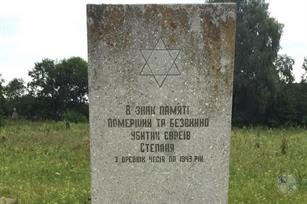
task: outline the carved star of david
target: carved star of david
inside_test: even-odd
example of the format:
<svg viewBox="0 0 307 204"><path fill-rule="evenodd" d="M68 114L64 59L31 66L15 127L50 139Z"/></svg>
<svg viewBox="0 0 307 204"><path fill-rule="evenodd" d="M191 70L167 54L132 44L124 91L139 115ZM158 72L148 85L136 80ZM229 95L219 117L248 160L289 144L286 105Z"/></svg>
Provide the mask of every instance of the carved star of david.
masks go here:
<svg viewBox="0 0 307 204"><path fill-rule="evenodd" d="M140 73L141 76L149 76L154 78L159 88L161 88L168 76L177 76L181 75L181 74L176 64L176 60L180 52L180 50L176 49L167 49L162 39L160 39L155 46L154 49L141 49L140 51L145 61L145 64L144 64Z"/></svg>

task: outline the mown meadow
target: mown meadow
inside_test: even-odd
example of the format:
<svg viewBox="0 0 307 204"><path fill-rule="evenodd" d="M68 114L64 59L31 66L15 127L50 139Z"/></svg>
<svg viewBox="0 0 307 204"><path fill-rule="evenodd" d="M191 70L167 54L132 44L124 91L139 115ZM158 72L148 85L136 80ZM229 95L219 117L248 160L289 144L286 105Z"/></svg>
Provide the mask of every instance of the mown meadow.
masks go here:
<svg viewBox="0 0 307 204"><path fill-rule="evenodd" d="M51 203L90 203L90 164L88 123L70 124L70 128L63 122L49 122L5 121L4 126L0 127L0 197L15 198L18 203L32 204ZM232 132L230 170L229 204L307 204L307 130L294 128L286 129L250 128L234 128Z"/></svg>

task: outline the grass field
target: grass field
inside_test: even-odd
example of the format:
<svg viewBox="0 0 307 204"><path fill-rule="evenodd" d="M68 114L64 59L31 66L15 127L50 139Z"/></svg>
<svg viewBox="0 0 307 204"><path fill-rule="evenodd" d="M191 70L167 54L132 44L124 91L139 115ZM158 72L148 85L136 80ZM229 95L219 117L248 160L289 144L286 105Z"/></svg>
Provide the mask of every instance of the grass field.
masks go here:
<svg viewBox="0 0 307 204"><path fill-rule="evenodd" d="M302 129L291 129L285 130L277 129L273 130L255 129L233 129L232 134L230 173L230 180L229 203L234 204L307 204L307 131ZM285 189L286 185L278 185L280 181L279 177L284 175L286 177L294 177L297 182L290 182L289 189Z"/></svg>
<svg viewBox="0 0 307 204"><path fill-rule="evenodd" d="M7 197L16 198L19 203L31 204L52 203L89 203L90 191L88 124L71 124L71 129L66 129L65 123L45 122L13 122L7 121L5 126L0 128L0 197ZM260 129L234 129L232 135L229 200L229 204L307 204L307 131L302 129L290 129L286 130L276 129Z"/></svg>
<svg viewBox="0 0 307 204"><path fill-rule="evenodd" d="M53 122L45 123L39 123L19 122L18 124L10 122L0 131L0 196L17 198L19 203L31 204L56 203L83 203L89 203L88 199L90 195L90 179L88 131L88 124L71 124L71 128L67 131L64 123L57 123Z"/></svg>

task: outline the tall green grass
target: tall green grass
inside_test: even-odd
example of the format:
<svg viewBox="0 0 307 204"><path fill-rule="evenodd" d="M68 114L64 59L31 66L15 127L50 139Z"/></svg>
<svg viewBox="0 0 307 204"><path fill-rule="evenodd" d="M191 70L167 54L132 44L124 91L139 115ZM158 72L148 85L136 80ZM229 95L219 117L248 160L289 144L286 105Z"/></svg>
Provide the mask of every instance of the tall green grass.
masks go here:
<svg viewBox="0 0 307 204"><path fill-rule="evenodd" d="M302 129L289 129L285 130L279 129L265 129L257 128L255 129L234 129L232 133L231 145L231 149L229 203L238 204L307 204L307 131ZM296 188L285 191L279 188L279 178L284 175L296 178Z"/></svg>
<svg viewBox="0 0 307 204"><path fill-rule="evenodd" d="M90 196L90 181L88 128L88 124L72 124L70 129L66 129L65 123L45 122L5 122L7 123L0 131L0 196L15 198L21 203L31 204L54 203L87 203Z"/></svg>
<svg viewBox="0 0 307 204"><path fill-rule="evenodd" d="M21 203L29 204L56 203L90 203L90 172L88 130L88 124L71 124L69 129L65 123L59 122L32 122L22 121L16 122L6 121L6 125L0 128L0 196L15 198ZM229 204L307 204L307 131L303 129L277 129L255 128L253 129L234 129L232 133L231 146ZM290 176L295 178L295 187L287 190L279 188L280 177Z"/></svg>

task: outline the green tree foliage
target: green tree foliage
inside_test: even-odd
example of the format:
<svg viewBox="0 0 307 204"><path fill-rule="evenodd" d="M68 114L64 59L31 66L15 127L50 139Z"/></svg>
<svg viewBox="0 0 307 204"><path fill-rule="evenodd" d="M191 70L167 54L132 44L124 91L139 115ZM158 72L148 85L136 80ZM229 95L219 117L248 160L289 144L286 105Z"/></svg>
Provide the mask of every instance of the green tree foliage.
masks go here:
<svg viewBox="0 0 307 204"><path fill-rule="evenodd" d="M43 59L42 62L35 63L35 65L32 71L29 71L28 75L32 78L32 81L28 84L29 88L31 94L40 97L52 97L56 96L55 83L54 81L55 77L55 63L53 60L47 59Z"/></svg>
<svg viewBox="0 0 307 204"><path fill-rule="evenodd" d="M294 80L293 72L294 59L286 55L279 55L276 60L274 64L279 76L279 81L278 86L277 95L270 108L267 114L267 119L266 123L273 126L284 125L289 125L297 123L296 118L297 120L296 103L297 103L296 98L297 97L296 93L298 89L296 85L297 84L293 84Z"/></svg>
<svg viewBox="0 0 307 204"><path fill-rule="evenodd" d="M87 63L82 59L78 57L74 57L66 60L65 59L56 65L56 70L55 83L57 91L57 96L61 104L62 109L60 109L62 118L64 111L73 111L84 115L88 115L87 97L88 89L88 80Z"/></svg>
<svg viewBox="0 0 307 204"><path fill-rule="evenodd" d="M3 116L4 116L5 112L6 101L4 97L4 89L3 85L4 81L1 77L1 73L0 76L0 121Z"/></svg>
<svg viewBox="0 0 307 204"><path fill-rule="evenodd" d="M18 111L25 108L21 105L21 100L24 95L25 95L26 91L25 82L24 83L23 79L16 79L16 78L12 80L3 88L4 96L5 94L6 106L6 114L9 115L12 113L14 108L17 108Z"/></svg>
<svg viewBox="0 0 307 204"><path fill-rule="evenodd" d="M297 93L298 89L297 84L286 84L286 83L281 85L281 88L277 95L276 99L273 101L271 107L268 112L267 120L265 124L269 125L270 126L282 126L280 125L287 126L297 124L297 113L296 108L297 100Z"/></svg>
<svg viewBox="0 0 307 204"><path fill-rule="evenodd" d="M36 115L37 109L39 104L36 103L36 98L30 94L28 92L27 88L23 79L14 79L8 83L4 88L4 93L6 101L6 109L7 107L6 115L10 117L15 107L17 111L20 116L26 119L34 119L32 118Z"/></svg>
<svg viewBox="0 0 307 204"><path fill-rule="evenodd" d="M304 60L302 67L304 71L304 73L301 78L301 82L304 83L306 83L307 81L307 57L305 57Z"/></svg>
<svg viewBox="0 0 307 204"><path fill-rule="evenodd" d="M296 114L297 112L296 120L297 124L307 127L307 83L297 83L299 84L294 84L296 87L296 94L295 98L296 104Z"/></svg>
<svg viewBox="0 0 307 204"><path fill-rule="evenodd" d="M87 105L87 100L86 96L88 91L87 78L87 63L82 59L78 57L73 57L71 58L62 60L58 63L49 59L45 59L40 62L35 64L33 70L29 72L29 75L33 80L28 84L31 96L34 96L37 104L37 117L42 118L62 119L63 113L68 110L77 111L86 115L88 114Z"/></svg>
<svg viewBox="0 0 307 204"><path fill-rule="evenodd" d="M297 86L296 93L296 104L297 120L298 124L303 125L301 126L307 127L307 57L305 57L304 60L302 67L304 70L305 71L301 78L301 83L295 85Z"/></svg>
<svg viewBox="0 0 307 204"><path fill-rule="evenodd" d="M22 118L27 119L36 119L43 118L40 116L43 116L46 110L40 109L41 105L38 101L37 98L28 93L28 94L22 96L13 102L14 105L13 108L10 108L11 112L9 113L11 113L14 107L16 108L18 113ZM52 119L50 118L44 118L47 119Z"/></svg>
<svg viewBox="0 0 307 204"><path fill-rule="evenodd" d="M58 64L56 66L55 84L59 97L63 100L65 104L74 104L83 103L87 102L87 98L84 96L88 93L87 64L83 59L76 57L65 60L65 59Z"/></svg>
<svg viewBox="0 0 307 204"><path fill-rule="evenodd" d="M294 81L294 77L292 72L293 70L293 66L295 62L294 59L286 55L279 55L277 58L276 63L275 61L275 66L279 73L279 77L281 82L288 84L293 83Z"/></svg>
<svg viewBox="0 0 307 204"><path fill-rule="evenodd" d="M4 91L5 95L9 101L12 101L23 96L25 94L26 90L25 83L23 79L13 79L13 80L9 82L7 86L5 86Z"/></svg>
<svg viewBox="0 0 307 204"><path fill-rule="evenodd" d="M234 82L233 120L233 122L239 124L254 123L262 123L267 122L267 117L274 100L276 100L279 83L279 73L276 69L273 62L276 61L279 48L279 43L283 26L270 16L268 10L268 4L263 0L235 0L233 1L209 0L209 2L237 2L237 24L236 47L235 63Z"/></svg>
<svg viewBox="0 0 307 204"><path fill-rule="evenodd" d="M269 119L267 123L269 125L298 125L302 126L307 127L307 84L305 79L307 71L302 77L302 81L299 83L294 83L294 78L292 73L294 61L291 57L285 55L279 56L275 64L276 68L279 72L280 79L278 92L277 97L274 101L269 113L268 116ZM303 65L303 69L307 70L307 59L305 59Z"/></svg>
<svg viewBox="0 0 307 204"><path fill-rule="evenodd" d="M0 73L0 93L2 93L3 89L3 87L4 79L2 79L2 75Z"/></svg>

